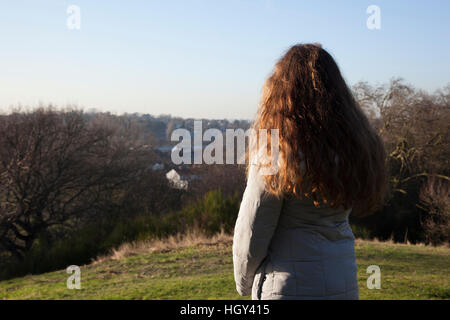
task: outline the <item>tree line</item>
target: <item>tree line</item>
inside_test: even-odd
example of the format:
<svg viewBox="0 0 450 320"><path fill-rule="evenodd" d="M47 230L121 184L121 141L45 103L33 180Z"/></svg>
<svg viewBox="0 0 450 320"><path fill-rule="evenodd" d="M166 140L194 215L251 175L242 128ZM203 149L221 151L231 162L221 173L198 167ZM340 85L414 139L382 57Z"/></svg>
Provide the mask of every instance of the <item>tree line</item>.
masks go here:
<svg viewBox="0 0 450 320"><path fill-rule="evenodd" d="M165 160L152 148L164 140L173 128L190 126L193 121L168 116L130 115L115 116L107 113L84 112L76 109L59 109L49 106L27 111L18 110L0 117L0 267L4 271L0 278L30 272L41 272L71 264L85 263L96 256L125 241L167 235L193 226L216 232L222 227L231 232L245 185L245 168L241 165L194 165L176 169L202 177L189 184L189 191L172 189L165 178L165 171L153 171L152 164ZM354 95L383 140L387 151L386 163L389 169L389 191L384 206L377 212L365 218L350 218L355 235L366 238L392 239L399 242L439 244L450 242L449 158L450 84L432 94L413 87L400 79L393 79L387 84L374 86L364 82L357 83L353 88ZM248 127L248 121L209 120L205 127L219 125L228 128Z"/></svg>

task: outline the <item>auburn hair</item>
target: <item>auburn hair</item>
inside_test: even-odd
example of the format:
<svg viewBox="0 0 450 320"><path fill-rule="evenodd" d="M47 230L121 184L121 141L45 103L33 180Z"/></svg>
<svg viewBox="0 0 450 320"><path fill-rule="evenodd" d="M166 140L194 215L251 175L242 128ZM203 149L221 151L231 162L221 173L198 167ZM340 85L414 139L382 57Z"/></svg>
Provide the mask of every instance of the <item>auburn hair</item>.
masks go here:
<svg viewBox="0 0 450 320"><path fill-rule="evenodd" d="M312 198L316 207L325 203L333 208L353 209L353 214L362 216L377 210L383 202L386 191L386 176L385 149L382 141L352 94L332 56L318 44L298 44L290 48L276 64L273 72L266 80L256 119L251 127L259 138L260 132L266 132L270 136L270 129L278 129L279 139L279 148L278 169L275 174L265 175L267 191L277 196L293 195L298 198ZM255 151L250 148L248 157ZM270 137L266 140L270 146Z"/></svg>

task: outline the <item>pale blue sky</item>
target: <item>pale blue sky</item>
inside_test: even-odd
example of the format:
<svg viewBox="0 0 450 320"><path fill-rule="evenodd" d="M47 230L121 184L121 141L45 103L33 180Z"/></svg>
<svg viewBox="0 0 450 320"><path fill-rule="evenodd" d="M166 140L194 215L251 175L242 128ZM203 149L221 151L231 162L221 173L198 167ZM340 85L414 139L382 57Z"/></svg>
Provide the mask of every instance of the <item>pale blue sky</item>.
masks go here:
<svg viewBox="0 0 450 320"><path fill-rule="evenodd" d="M282 53L293 44L301 42L320 42L336 59L349 85L361 80L377 83L387 82L391 77L402 77L415 86L431 91L450 83L450 0L413 1L401 0L380 1L376 0L306 1L262 0L185 1L43 0L0 0L0 108L4 110L19 103L34 106L39 103L76 104L81 107L118 112L139 112L157 115L162 113L186 117L225 118L253 118L259 99L263 82ZM67 7L73 3L81 8L81 30L69 30L66 25ZM381 8L381 30L370 30L366 28L367 7L374 4Z"/></svg>

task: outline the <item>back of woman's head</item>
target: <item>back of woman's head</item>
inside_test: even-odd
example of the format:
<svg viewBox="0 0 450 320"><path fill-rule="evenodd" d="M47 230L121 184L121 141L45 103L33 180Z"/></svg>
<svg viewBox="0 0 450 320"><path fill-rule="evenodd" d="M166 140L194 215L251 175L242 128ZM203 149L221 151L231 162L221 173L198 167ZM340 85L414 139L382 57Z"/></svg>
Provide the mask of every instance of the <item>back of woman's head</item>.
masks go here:
<svg viewBox="0 0 450 320"><path fill-rule="evenodd" d="M361 215L375 211L383 201L386 185L385 150L382 142L353 96L342 76L337 65L331 55L318 44L301 44L294 46L278 61L272 74L265 83L261 102L256 120L253 126L257 133L262 129L279 129L279 168L276 174L265 176L268 191L278 196L292 194L300 198L304 196L311 197L316 205L323 202L333 207L353 208L353 214Z"/></svg>

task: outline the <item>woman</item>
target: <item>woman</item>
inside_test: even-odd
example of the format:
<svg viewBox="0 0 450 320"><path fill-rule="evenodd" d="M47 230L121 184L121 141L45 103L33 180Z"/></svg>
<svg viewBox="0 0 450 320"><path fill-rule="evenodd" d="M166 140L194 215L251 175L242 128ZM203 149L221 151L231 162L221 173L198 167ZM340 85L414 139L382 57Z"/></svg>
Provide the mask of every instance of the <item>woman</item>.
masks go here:
<svg viewBox="0 0 450 320"><path fill-rule="evenodd" d="M332 57L318 44L294 45L278 62L273 73L266 81L256 121L253 126L258 135L278 128L279 151L276 160L276 170L269 174L258 154L262 147L251 150L247 174L247 184L236 223L233 246L234 273L237 291L243 296L251 295L253 299L358 299L357 270L355 261L354 238L348 219L350 213L361 216L375 211L383 201L386 185L385 151L382 142L352 95ZM276 153L266 151L271 158Z"/></svg>

